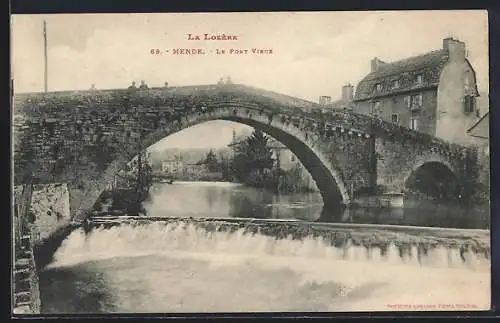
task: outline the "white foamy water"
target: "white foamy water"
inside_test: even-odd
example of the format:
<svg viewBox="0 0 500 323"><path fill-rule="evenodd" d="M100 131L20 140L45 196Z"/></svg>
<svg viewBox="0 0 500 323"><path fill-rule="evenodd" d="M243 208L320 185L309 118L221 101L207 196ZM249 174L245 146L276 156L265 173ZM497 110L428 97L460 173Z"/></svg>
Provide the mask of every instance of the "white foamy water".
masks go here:
<svg viewBox="0 0 500 323"><path fill-rule="evenodd" d="M490 301L490 261L473 253L466 254L466 263L461 260L458 250L437 248L419 261L417 249L401 258L396 247L392 245L383 257L379 248L350 247L337 248L326 245L322 239L309 238L302 241L288 239L280 240L261 235L243 234L240 230L234 233L216 232L209 233L192 225L153 223L144 226L123 225L104 230L96 229L86 236L79 229L70 235L55 254L55 261L46 270L45 275L56 275L60 272L71 272L70 278L59 279L64 287L53 284L45 287L46 294L56 293L61 288L70 289L74 284L78 295L100 295L98 305L85 311L131 312L227 312L262 311L375 311L400 310L469 310L488 309ZM60 297L49 312L84 311L81 307L85 302L75 296L69 296L76 305L61 305Z"/></svg>

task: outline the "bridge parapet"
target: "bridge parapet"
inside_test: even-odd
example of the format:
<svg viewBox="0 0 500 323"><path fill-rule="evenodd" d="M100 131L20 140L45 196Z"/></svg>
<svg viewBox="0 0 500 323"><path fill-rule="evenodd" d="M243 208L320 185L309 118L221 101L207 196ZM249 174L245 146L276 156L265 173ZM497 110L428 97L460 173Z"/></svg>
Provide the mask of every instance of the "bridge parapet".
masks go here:
<svg viewBox="0 0 500 323"><path fill-rule="evenodd" d="M45 112L62 114L71 112L74 108L81 106L87 109L118 106L128 103L149 107L168 106L174 99L185 98L186 105L204 104L212 98L217 98L218 101L229 100L233 98L237 98L268 106L273 105L285 110L291 107L302 108L310 108L318 105L312 102L272 92L241 85L202 85L194 86L142 89L122 89L83 91L70 91L60 92L15 94L14 103L20 113L28 113L41 114ZM131 102L124 102L127 98Z"/></svg>
<svg viewBox="0 0 500 323"><path fill-rule="evenodd" d="M412 130L380 119L348 111L334 111L326 113L320 113L319 104L287 96L242 85L201 85L180 87L141 89L122 89L91 91L67 91L63 92L19 94L15 96L15 102L16 112L14 120L16 130L22 132L29 124L59 122L69 121L73 116L77 115L94 117L98 122L105 114L119 112L119 113L142 112L157 114L170 109L182 110L213 106L223 104L233 104L265 109L266 113L287 115L287 121L297 123L304 121L314 125L317 130L325 131L346 129L372 135L392 138L396 137L414 143L421 143L432 149L436 149L444 153L465 154L469 148L450 143L430 135Z"/></svg>
<svg viewBox="0 0 500 323"><path fill-rule="evenodd" d="M444 140L428 134L413 130L401 125L392 123L381 119L349 111L326 112L322 118L327 125L343 125L353 127L357 127L360 131L364 131L378 137L387 138L396 138L411 142L413 144L423 144L432 149L437 149L443 152L451 152L460 154L464 154L472 148L456 144L447 142Z"/></svg>

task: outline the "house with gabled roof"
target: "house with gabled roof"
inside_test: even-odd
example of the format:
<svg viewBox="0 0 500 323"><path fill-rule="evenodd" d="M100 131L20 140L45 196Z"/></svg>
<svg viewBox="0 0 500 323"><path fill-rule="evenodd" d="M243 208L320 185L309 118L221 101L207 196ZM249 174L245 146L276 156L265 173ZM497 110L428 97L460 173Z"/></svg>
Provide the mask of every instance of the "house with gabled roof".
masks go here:
<svg viewBox="0 0 500 323"><path fill-rule="evenodd" d="M445 38L441 49L416 56L393 62L385 62L376 57L371 60L371 71L358 83L354 97L355 112L371 115L393 123L400 124L414 130L430 134L451 142L469 145L471 140L465 131L478 119L479 114L476 104L476 99L479 95L477 88L475 71L467 58L465 43L451 38Z"/></svg>

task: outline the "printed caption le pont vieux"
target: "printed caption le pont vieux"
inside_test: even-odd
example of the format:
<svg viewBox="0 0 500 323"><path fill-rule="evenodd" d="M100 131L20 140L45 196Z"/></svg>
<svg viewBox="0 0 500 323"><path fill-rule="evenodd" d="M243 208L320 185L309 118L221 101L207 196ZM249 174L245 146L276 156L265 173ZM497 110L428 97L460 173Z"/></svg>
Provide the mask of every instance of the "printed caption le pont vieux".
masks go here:
<svg viewBox="0 0 500 323"><path fill-rule="evenodd" d="M197 34L188 33L186 36L186 40L192 42L193 46L166 48L154 48L150 49L150 55L157 55L187 56L204 55L229 55L233 56L254 55L271 55L275 53L272 48L262 48L254 47L248 48L243 46L239 46L238 42L241 38L237 35L227 34L224 33L220 34L213 34L209 33ZM208 42L217 42L221 44L221 46L216 48L205 48L202 46Z"/></svg>

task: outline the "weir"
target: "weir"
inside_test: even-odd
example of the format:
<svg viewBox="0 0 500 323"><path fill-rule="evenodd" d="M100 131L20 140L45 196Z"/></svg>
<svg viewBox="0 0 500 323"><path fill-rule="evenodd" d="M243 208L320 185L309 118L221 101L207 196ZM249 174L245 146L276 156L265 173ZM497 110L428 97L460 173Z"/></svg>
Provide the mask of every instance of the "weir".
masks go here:
<svg viewBox="0 0 500 323"><path fill-rule="evenodd" d="M368 261L374 252L384 258L392 249L404 263L411 258L421 264L425 263L425 258L435 252L440 253L448 264L464 263L468 265L489 262L490 257L489 230L471 230L425 227L328 223L323 223L289 220L266 219L228 218L192 218L128 216L110 217L105 216L90 218L84 226L86 232L91 235L94 230L103 231L122 226L130 229L141 230L163 230L166 236L173 230L200 230L207 233L215 233L220 232L231 235L253 237L258 236L267 237L277 241L284 240L299 242L308 241L314 241L324 246L343 250L343 257L351 251L357 252L364 252Z"/></svg>
<svg viewBox="0 0 500 323"><path fill-rule="evenodd" d="M95 216L89 218L70 232L54 252L51 262L39 270L43 313L137 313L285 311L367 311L394 310L387 307L401 304L434 305L420 310L464 310L489 308L490 255L489 231L399 226L327 223L272 219L157 217L133 216Z"/></svg>

